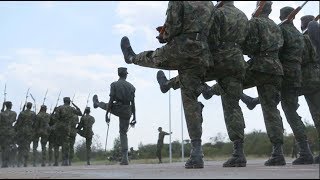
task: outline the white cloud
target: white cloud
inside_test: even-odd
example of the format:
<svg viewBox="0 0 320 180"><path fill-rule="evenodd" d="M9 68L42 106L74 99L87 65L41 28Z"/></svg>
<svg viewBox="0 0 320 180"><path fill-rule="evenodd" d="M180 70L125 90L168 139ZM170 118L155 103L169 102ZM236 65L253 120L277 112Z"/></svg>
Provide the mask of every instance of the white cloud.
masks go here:
<svg viewBox="0 0 320 180"><path fill-rule="evenodd" d="M54 1L41 1L37 3L40 3L41 6L45 8L51 8L55 6L56 2Z"/></svg>
<svg viewBox="0 0 320 180"><path fill-rule="evenodd" d="M134 26L126 24L117 24L113 26L113 32L122 34L127 35L132 35L133 33L136 29Z"/></svg>

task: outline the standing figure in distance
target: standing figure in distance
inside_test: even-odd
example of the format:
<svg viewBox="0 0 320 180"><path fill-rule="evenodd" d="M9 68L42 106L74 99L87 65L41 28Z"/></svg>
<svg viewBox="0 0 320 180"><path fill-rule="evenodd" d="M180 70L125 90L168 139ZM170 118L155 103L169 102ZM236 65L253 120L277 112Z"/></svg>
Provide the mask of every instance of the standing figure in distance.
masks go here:
<svg viewBox="0 0 320 180"><path fill-rule="evenodd" d="M164 136L167 135L173 134L171 133L173 132L169 133L168 133L164 131L162 131L162 127L159 127L158 130L159 132L157 146L157 151L156 153L159 160L159 163L162 163L162 157L161 153L163 145Z"/></svg>

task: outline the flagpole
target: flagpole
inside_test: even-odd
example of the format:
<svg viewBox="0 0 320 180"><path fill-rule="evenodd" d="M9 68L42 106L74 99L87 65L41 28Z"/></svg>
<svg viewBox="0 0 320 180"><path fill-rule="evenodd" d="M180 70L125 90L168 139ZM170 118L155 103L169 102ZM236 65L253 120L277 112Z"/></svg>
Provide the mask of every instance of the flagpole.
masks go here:
<svg viewBox="0 0 320 180"><path fill-rule="evenodd" d="M169 153L170 163L172 163L172 153L171 138L171 131L172 133L171 128L171 90L169 90L169 134L170 132L169 139L170 142L169 147ZM170 73L170 69L169 72L169 79L171 79Z"/></svg>

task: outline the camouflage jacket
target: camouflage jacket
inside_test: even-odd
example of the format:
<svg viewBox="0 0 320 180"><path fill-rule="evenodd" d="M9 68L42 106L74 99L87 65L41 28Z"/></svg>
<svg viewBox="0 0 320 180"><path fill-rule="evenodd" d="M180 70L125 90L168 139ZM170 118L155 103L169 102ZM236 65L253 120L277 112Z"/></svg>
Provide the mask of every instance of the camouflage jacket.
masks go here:
<svg viewBox="0 0 320 180"><path fill-rule="evenodd" d="M81 117L81 118L78 128L80 131L83 128L81 135L85 137L89 137L88 138L93 136L94 134L92 128L92 127L95 122L95 120L93 116L86 114L85 116Z"/></svg>
<svg viewBox="0 0 320 180"><path fill-rule="evenodd" d="M214 11L213 19L214 21L210 29L210 34L208 40L210 51L212 55L214 60L214 64L217 63L223 63L223 65L219 64L227 69L234 69L235 67L239 67L243 68L247 65L243 58L239 60L239 56L243 56L241 48L242 44L244 43L248 28L248 20L245 14L240 10L233 5L228 3L227 3Z"/></svg>
<svg viewBox="0 0 320 180"><path fill-rule="evenodd" d="M13 124L16 120L16 116L17 116L16 112L12 111L13 110L6 109L5 111L0 113L0 137L3 134L8 134L6 135L13 134L14 134L14 131Z"/></svg>
<svg viewBox="0 0 320 180"><path fill-rule="evenodd" d="M34 134L33 129L35 124L36 116L35 112L32 111L28 109L26 110L21 112L18 117L17 121L15 125L15 129L19 137L19 134L22 134L22 136L26 135L27 136L32 136Z"/></svg>
<svg viewBox="0 0 320 180"><path fill-rule="evenodd" d="M303 35L296 29L292 22L290 23L285 23L280 26L282 33L284 41L284 44L279 53L279 57L283 67L284 75L284 80L282 85L285 86L301 87L301 83L302 79L301 74L302 52L303 54L304 42Z"/></svg>
<svg viewBox="0 0 320 180"><path fill-rule="evenodd" d="M253 70L266 73L277 75L283 75L283 69L280 61L278 55L279 49L283 46L283 42L282 33L280 29L274 21L270 19L265 15L261 15L258 17L254 17L251 19L249 21L248 35L247 36L245 42L243 46L243 52L248 55L251 59L250 64L250 70Z"/></svg>
<svg viewBox="0 0 320 180"><path fill-rule="evenodd" d="M57 107L56 111L54 115L54 117L56 121L54 125L57 131L57 128L62 129L64 129L70 132L71 130L71 125L73 116L76 115L81 116L82 114L82 112L81 111L74 108L69 105L62 105L58 107Z"/></svg>
<svg viewBox="0 0 320 180"><path fill-rule="evenodd" d="M129 82L124 79L120 78L119 79L119 80L112 83L111 82L110 89L110 97L113 96L115 101L125 104L129 104L134 99L135 95L135 87Z"/></svg>
<svg viewBox="0 0 320 180"><path fill-rule="evenodd" d="M40 136L44 135L48 135L49 133L49 129L50 115L48 113L44 112L39 112L36 117L34 128L34 131Z"/></svg>
<svg viewBox="0 0 320 180"><path fill-rule="evenodd" d="M214 7L212 1L169 1L168 6L166 13L165 30L163 37L168 42L172 40L173 38L182 34L197 33L203 33L204 35L208 35L210 26L211 18L212 13Z"/></svg>
<svg viewBox="0 0 320 180"><path fill-rule="evenodd" d="M316 58L316 51L308 35L304 35L304 45L302 61L301 69L302 73L302 82L303 92L313 91L311 90L315 88L320 86L320 65Z"/></svg>
<svg viewBox="0 0 320 180"><path fill-rule="evenodd" d="M316 50L317 55L316 58L319 64L320 62L320 35L319 37L320 31L320 25L319 23L315 21L312 21L308 23L308 34L312 42L312 43Z"/></svg>
<svg viewBox="0 0 320 180"><path fill-rule="evenodd" d="M77 132L77 131L76 127L79 122L79 118L78 115L74 115L71 121L71 136L76 136Z"/></svg>

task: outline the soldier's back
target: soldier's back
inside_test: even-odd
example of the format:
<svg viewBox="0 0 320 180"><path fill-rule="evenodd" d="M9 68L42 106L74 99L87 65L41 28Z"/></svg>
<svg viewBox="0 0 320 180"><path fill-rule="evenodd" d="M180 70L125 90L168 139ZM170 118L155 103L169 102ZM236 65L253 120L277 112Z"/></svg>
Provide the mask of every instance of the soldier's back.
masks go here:
<svg viewBox="0 0 320 180"><path fill-rule="evenodd" d="M111 86L111 90L110 95L113 95L117 101L124 102L129 102L134 98L135 94L135 88L132 84L127 81L123 79L119 79L119 80L112 83Z"/></svg>

